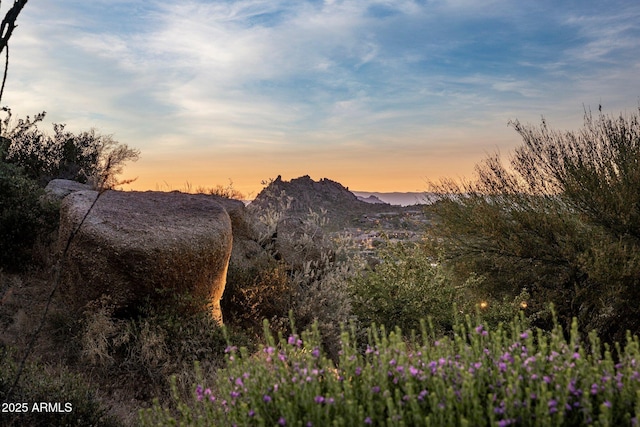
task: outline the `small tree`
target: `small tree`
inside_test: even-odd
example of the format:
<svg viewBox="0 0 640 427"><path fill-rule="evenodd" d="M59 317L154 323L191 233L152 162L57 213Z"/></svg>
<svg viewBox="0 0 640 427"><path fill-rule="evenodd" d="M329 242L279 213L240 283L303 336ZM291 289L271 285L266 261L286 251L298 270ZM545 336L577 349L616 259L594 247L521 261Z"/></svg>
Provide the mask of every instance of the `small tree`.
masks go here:
<svg viewBox="0 0 640 427"><path fill-rule="evenodd" d="M476 167L477 180L470 182L443 181L434 185L435 190L448 196L434 207L442 221L430 231L433 245L444 252L447 261L462 279L472 271L486 278L488 294L515 296L525 289L532 295L528 309L539 312L550 302L555 303L562 318L578 317L584 330L598 329L605 338L622 338L626 329L640 331L640 245L640 126L638 112L628 117L613 118L600 113L596 119L586 111L583 129L572 132L551 131L544 118L539 128L516 121L511 124L524 140L506 164L496 155L491 156Z"/></svg>
<svg viewBox="0 0 640 427"><path fill-rule="evenodd" d="M53 124L54 135L50 136L38 129L38 123L44 119L46 112L13 122L10 108L4 108L6 116L2 123L3 137L10 141L5 160L23 168L27 176L43 184L54 178L69 179L91 184L97 188L112 188L118 184L117 175L121 174L124 164L128 161L137 161L140 152L114 140L111 135L100 135L93 129L76 134L66 130L64 124Z"/></svg>

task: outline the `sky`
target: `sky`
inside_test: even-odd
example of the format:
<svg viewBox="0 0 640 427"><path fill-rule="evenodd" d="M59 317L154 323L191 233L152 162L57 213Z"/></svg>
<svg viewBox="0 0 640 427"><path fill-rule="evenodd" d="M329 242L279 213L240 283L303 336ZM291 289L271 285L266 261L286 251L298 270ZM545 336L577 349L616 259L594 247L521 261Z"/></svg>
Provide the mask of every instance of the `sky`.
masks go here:
<svg viewBox="0 0 640 427"><path fill-rule="evenodd" d="M553 129L579 129L586 109L615 115L637 112L640 97L640 5L637 1L405 0L242 0L238 1L148 0L30 0L20 15L10 43L10 65L2 105L9 106L16 117L48 112L41 129L52 132L52 123L66 123L69 130L79 132L92 128L142 152L139 161L128 165L122 178L137 178L127 189L148 190L181 190L231 184L248 198L256 195L267 181L280 175L286 180L304 175L335 180L355 191L426 191L428 181L443 178L473 178L474 165L496 150L506 156L521 142L509 120L538 125L543 116Z"/></svg>

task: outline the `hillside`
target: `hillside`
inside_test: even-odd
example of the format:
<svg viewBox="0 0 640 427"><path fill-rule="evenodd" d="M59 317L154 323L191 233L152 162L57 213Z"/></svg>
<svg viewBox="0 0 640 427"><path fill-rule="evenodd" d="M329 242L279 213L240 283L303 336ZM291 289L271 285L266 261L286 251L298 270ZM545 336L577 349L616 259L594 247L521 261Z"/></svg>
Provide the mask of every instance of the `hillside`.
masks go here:
<svg viewBox="0 0 640 427"><path fill-rule="evenodd" d="M285 211L288 218L301 218L312 212L322 215L328 222L327 226L331 229L341 229L358 224L364 216L385 213L393 214L403 211L400 207L387 204L373 204L362 201L341 184L326 178L315 181L307 175L286 182L279 176L260 192L250 205L252 210L274 209L278 211Z"/></svg>
<svg viewBox="0 0 640 427"><path fill-rule="evenodd" d="M316 181L305 175L286 182L279 176L259 193L255 200L249 205L249 209L259 213L272 212L285 212L285 219L303 219L311 212L317 213L327 221L325 228L329 231L349 232L356 239L376 239L381 234L402 239L415 239L424 231L424 227L431 222L430 217L421 206L399 206L381 202L371 203L371 199L367 201L362 200L341 184L326 178Z"/></svg>

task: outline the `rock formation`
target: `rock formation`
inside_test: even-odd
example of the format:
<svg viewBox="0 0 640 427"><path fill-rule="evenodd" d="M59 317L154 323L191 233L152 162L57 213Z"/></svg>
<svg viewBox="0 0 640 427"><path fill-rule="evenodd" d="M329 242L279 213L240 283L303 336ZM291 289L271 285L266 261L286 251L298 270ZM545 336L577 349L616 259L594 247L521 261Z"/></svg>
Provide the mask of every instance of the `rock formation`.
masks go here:
<svg viewBox="0 0 640 427"><path fill-rule="evenodd" d="M94 201L98 199L71 242L63 271L63 291L76 300L76 307L80 309L88 302L107 295L118 312L135 312L142 302L149 300L159 303L176 304L182 309L193 310L208 304L213 315L221 324L220 300L224 291L228 264L232 248L232 226L229 214L215 197L180 193L107 191L98 196L98 192L86 190L72 193L62 200L58 250L63 250L71 234L82 220Z"/></svg>
<svg viewBox="0 0 640 427"><path fill-rule="evenodd" d="M68 195L76 191L91 190L91 186L87 184L83 184L75 181L63 179L54 179L49 182L45 188L45 193L52 198L57 200L61 200Z"/></svg>
<svg viewBox="0 0 640 427"><path fill-rule="evenodd" d="M248 207L249 211L257 213L271 211L282 212L286 218L306 219L312 211L321 216L327 223L325 228L331 231L337 231L356 224L362 215L388 211L396 211L397 208L383 203L377 204L368 203L360 200L347 188L339 183L326 178L316 181L307 176L303 176L286 182L279 176L257 195L255 199Z"/></svg>

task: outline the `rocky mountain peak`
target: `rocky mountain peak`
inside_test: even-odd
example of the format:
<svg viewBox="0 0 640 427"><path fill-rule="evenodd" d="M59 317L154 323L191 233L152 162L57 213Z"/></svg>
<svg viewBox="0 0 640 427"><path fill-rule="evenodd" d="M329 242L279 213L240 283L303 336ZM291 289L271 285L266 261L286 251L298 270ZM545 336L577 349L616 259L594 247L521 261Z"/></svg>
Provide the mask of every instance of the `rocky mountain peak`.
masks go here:
<svg viewBox="0 0 640 427"><path fill-rule="evenodd" d="M346 187L335 181L325 178L315 181L309 175L305 175L285 182L280 175L260 192L250 206L252 210L256 210L268 208L274 208L280 210L286 209L288 217L302 217L312 211L319 213L324 210L329 220L335 225L342 224L380 205L373 205L360 200Z"/></svg>

